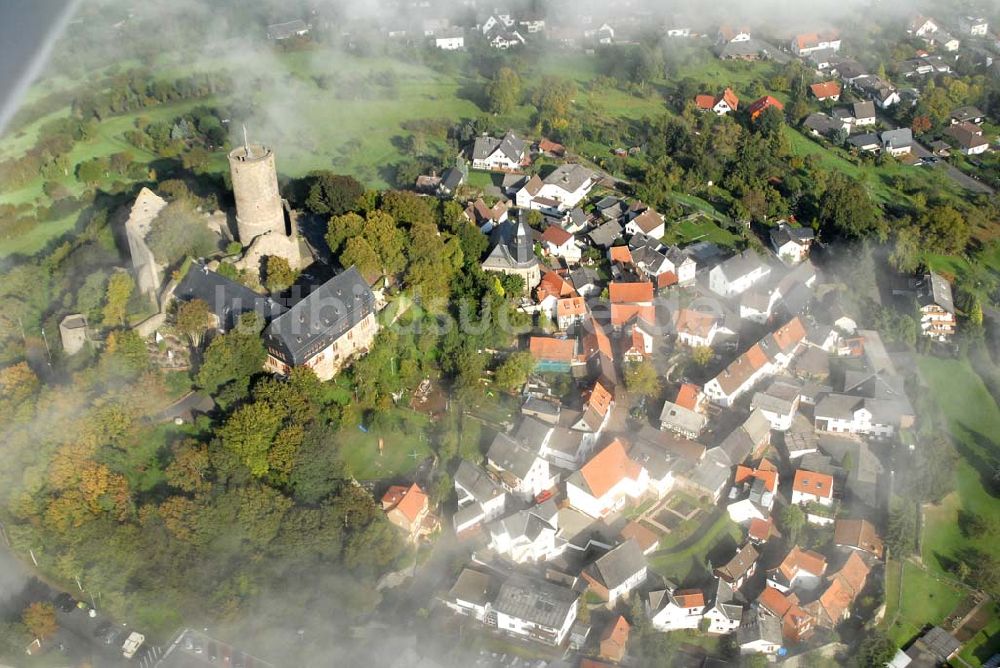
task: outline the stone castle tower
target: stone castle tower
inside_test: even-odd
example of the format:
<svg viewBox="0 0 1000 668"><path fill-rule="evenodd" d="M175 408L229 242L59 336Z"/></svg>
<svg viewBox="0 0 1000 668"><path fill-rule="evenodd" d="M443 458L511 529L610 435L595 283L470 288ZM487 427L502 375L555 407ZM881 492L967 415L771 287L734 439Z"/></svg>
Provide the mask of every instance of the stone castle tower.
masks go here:
<svg viewBox="0 0 1000 668"><path fill-rule="evenodd" d="M243 145L232 150L228 156L231 172L232 185L236 203L238 239L244 246L249 246L254 239L262 235L272 232L283 236L287 235L283 205L278 186L274 154L271 149L260 144L251 144L245 141Z"/></svg>

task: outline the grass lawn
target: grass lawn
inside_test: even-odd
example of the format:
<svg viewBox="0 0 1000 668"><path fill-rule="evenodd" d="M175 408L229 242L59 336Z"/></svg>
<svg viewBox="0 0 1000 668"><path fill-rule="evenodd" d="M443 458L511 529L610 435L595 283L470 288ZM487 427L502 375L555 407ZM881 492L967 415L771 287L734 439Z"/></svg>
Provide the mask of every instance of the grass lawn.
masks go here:
<svg viewBox="0 0 1000 668"><path fill-rule="evenodd" d="M682 530L685 525L693 525L693 529L697 530L706 517L702 514L683 523L674 531L664 537L659 546L659 551L653 554L649 561L653 570L665 577L679 583L699 578L705 575L708 569L704 559L718 544L726 540L730 540L738 544L742 538L742 527L732 522L727 513L721 513L714 523L697 531L697 539L679 551L669 551L690 536L696 532Z"/></svg>
<svg viewBox="0 0 1000 668"><path fill-rule="evenodd" d="M987 492L982 483L980 469L992 473L992 463L1000 459L1000 410L981 380L966 360L941 359L927 356L919 358L918 364L921 375L934 394L935 399L947 417L956 446L961 456L956 474L957 480L956 491L947 497L938 506L926 509L922 551L924 564L943 573L948 560L961 548L972 545L990 551L995 547L990 537L968 538L959 529L957 520L959 511L964 510L988 517L993 516L1000 510L1000 503Z"/></svg>
<svg viewBox="0 0 1000 668"><path fill-rule="evenodd" d="M428 442L422 438L424 434L422 430L409 430L405 432L396 430L381 431L375 428L369 428L369 432L365 433L355 426L342 429L338 435L338 444L343 458L351 474L359 480L381 479L409 472L426 457L432 453ZM378 442L380 437L384 439L385 449L381 456L378 451Z"/></svg>
<svg viewBox="0 0 1000 668"><path fill-rule="evenodd" d="M992 618L988 624L965 643L959 655L963 659L971 665L980 665L1000 651L1000 620L996 606L994 605Z"/></svg>
<svg viewBox="0 0 1000 668"><path fill-rule="evenodd" d="M921 569L916 564L905 562L903 568L903 596L901 602L900 615L894 624L885 629L888 636L898 645L904 645L917 635L927 623L939 623L952 612L957 604L964 598L965 592ZM899 584L898 562L891 562L887 569L886 594L888 603L886 613L886 621L890 620L894 616Z"/></svg>
<svg viewBox="0 0 1000 668"><path fill-rule="evenodd" d="M737 236L714 221L704 217L700 217L694 220L684 220L678 223L672 223L668 225L668 229L663 238L663 243L670 245L675 244L683 245L699 241L705 241L712 242L724 247L732 246L738 238Z"/></svg>

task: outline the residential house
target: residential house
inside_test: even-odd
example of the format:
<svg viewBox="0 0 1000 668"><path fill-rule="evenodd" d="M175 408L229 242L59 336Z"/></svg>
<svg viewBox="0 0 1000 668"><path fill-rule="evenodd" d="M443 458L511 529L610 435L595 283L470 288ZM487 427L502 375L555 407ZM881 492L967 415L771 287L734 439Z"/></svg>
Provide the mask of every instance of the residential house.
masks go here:
<svg viewBox="0 0 1000 668"><path fill-rule="evenodd" d="M515 195L515 201L518 207L557 213L572 209L585 197L596 182L594 172L580 164L563 163L543 179L534 174Z"/></svg>
<svg viewBox="0 0 1000 668"><path fill-rule="evenodd" d="M770 655L776 655L782 647L782 633L781 624L777 618L766 613L758 608L751 608L745 609L737 633L737 641L741 655L752 655L757 654Z"/></svg>
<svg viewBox="0 0 1000 668"><path fill-rule="evenodd" d="M706 606L704 591L696 589L679 589L668 582L668 589L650 592L647 604L647 614L653 627L658 631L665 632L686 629L697 629L704 617Z"/></svg>
<svg viewBox="0 0 1000 668"><path fill-rule="evenodd" d="M959 26L963 33L976 37L985 37L988 33L988 20L982 17L963 16L959 20Z"/></svg>
<svg viewBox="0 0 1000 668"><path fill-rule="evenodd" d="M676 246L670 246L666 251L665 255L667 261L663 267L666 271L671 272L676 276L677 284L682 287L693 285L695 281L697 265L696 261L690 254Z"/></svg>
<svg viewBox="0 0 1000 668"><path fill-rule="evenodd" d="M787 264L794 265L808 258L811 247L815 237L812 227L792 226L783 220L777 227L772 228L769 235L772 247L780 259Z"/></svg>
<svg viewBox="0 0 1000 668"><path fill-rule="evenodd" d="M711 313L685 308L681 308L674 313L674 324L678 343L691 347L705 346L710 347L719 331L719 319L717 315Z"/></svg>
<svg viewBox="0 0 1000 668"><path fill-rule="evenodd" d="M460 574L444 599L445 603L454 613L474 618L481 623L490 623L488 619L492 612L492 605L496 598L499 587L495 578L486 573L467 568L463 568Z"/></svg>
<svg viewBox="0 0 1000 668"><path fill-rule="evenodd" d="M532 336L529 340L529 349L536 363L536 369L541 372L569 373L572 367L580 363L577 340L573 338L562 339Z"/></svg>
<svg viewBox="0 0 1000 668"><path fill-rule="evenodd" d="M966 123L970 123L978 126L982 124L985 119L985 114L975 106L968 105L956 108L949 114L951 125Z"/></svg>
<svg viewBox="0 0 1000 668"><path fill-rule="evenodd" d="M476 138L472 150L472 165L473 169L510 171L519 169L530 164L530 157L527 151L527 144L512 131L508 131L504 137L499 139L485 134Z"/></svg>
<svg viewBox="0 0 1000 668"><path fill-rule="evenodd" d="M848 138L848 144L861 152L877 153L881 147L881 142L878 135L873 133L863 133L854 135Z"/></svg>
<svg viewBox="0 0 1000 668"><path fill-rule="evenodd" d="M799 409L801 387L793 382L784 380L775 380L767 390L756 392L751 401L751 407L761 412L769 422L770 428L776 431L786 432L791 428L793 419Z"/></svg>
<svg viewBox="0 0 1000 668"><path fill-rule="evenodd" d="M653 284L647 281L639 282L630 282L612 281L608 287L609 291L611 323L615 331L619 331L626 325L635 318L642 320L651 325L655 324L656 320L653 302L654 291Z"/></svg>
<svg viewBox="0 0 1000 668"><path fill-rule="evenodd" d="M901 98L897 89L890 83L876 76L866 76L855 81L854 84L862 94L870 98L876 106L882 109L887 109L893 105L899 103Z"/></svg>
<svg viewBox="0 0 1000 668"><path fill-rule="evenodd" d="M874 103L870 100L866 100L853 103L853 125L859 127L875 125L877 120Z"/></svg>
<svg viewBox="0 0 1000 668"><path fill-rule="evenodd" d="M726 87L722 93L716 96L701 94L697 95L695 99L695 104L698 109L702 111L711 111L717 115L722 116L728 113L737 111L739 100L731 88Z"/></svg>
<svg viewBox="0 0 1000 668"><path fill-rule="evenodd" d="M797 56L804 57L812 53L825 49L831 49L838 52L842 43L836 32L832 31L818 33L807 33L796 35L793 39L791 45L792 52Z"/></svg>
<svg viewBox="0 0 1000 668"><path fill-rule="evenodd" d="M663 216L650 207L646 207L639 210L633 210L628 215L628 221L625 226L625 231L631 234L643 234L658 240L665 234L665 222Z"/></svg>
<svg viewBox="0 0 1000 668"><path fill-rule="evenodd" d="M581 323L588 312L584 297L570 297L558 300L556 304L556 320L558 327L562 330L566 330L576 324Z"/></svg>
<svg viewBox="0 0 1000 668"><path fill-rule="evenodd" d="M575 590L546 581L518 574L509 577L501 586L492 607L495 613L496 627L500 630L514 636L533 640L554 646L562 645L576 619L579 595Z"/></svg>
<svg viewBox="0 0 1000 668"><path fill-rule="evenodd" d="M768 572L767 584L784 594L792 591L810 591L816 589L821 584L827 568L827 563L824 556L811 550L804 550L796 545L792 547L780 564Z"/></svg>
<svg viewBox="0 0 1000 668"><path fill-rule="evenodd" d="M617 240L621 237L623 230L623 226L616 220L609 220L590 231L588 235L592 243L597 247L607 249L614 245Z"/></svg>
<svg viewBox="0 0 1000 668"><path fill-rule="evenodd" d="M465 48L464 33L459 29L453 29L433 36L435 48L448 51L461 50Z"/></svg>
<svg viewBox="0 0 1000 668"><path fill-rule="evenodd" d="M963 122L954 124L945 130L945 134L952 139L961 153L968 156L985 153L989 148L989 142L983 137L981 128L973 123L969 122Z"/></svg>
<svg viewBox="0 0 1000 668"><path fill-rule="evenodd" d="M583 393L583 411L579 418L573 423L572 429L597 434L601 432L605 426L610 415L614 402L613 385L599 379L594 381L591 387Z"/></svg>
<svg viewBox="0 0 1000 668"><path fill-rule="evenodd" d="M912 35L919 37L923 37L934 34L940 30L939 25L932 19L917 14L909 23L907 28L907 32Z"/></svg>
<svg viewBox="0 0 1000 668"><path fill-rule="evenodd" d="M748 538L755 546L759 546L775 537L780 537L780 533L776 527L773 518L769 517L765 519L752 519L748 527Z"/></svg>
<svg viewBox="0 0 1000 668"><path fill-rule="evenodd" d="M464 212L467 219L478 227L481 232L488 235L497 226L504 223L508 220L508 207L506 203L501 201L496 202L492 207L487 206L481 197L468 205Z"/></svg>
<svg viewBox="0 0 1000 668"><path fill-rule="evenodd" d="M526 292L534 289L539 283L541 279L540 263L534 252L532 235L528 227L523 221L516 223L508 221L494 229L491 238L492 248L481 264L483 271L493 271L509 275L515 275L524 278Z"/></svg>
<svg viewBox="0 0 1000 668"><path fill-rule="evenodd" d="M565 548L565 542L557 538L558 530L558 520L557 509L553 500L549 499L540 504L513 514L493 522L489 527L490 537L488 548L516 563L533 563L545 561L559 556Z"/></svg>
<svg viewBox="0 0 1000 668"><path fill-rule="evenodd" d="M920 313L921 331L922 335L941 341L946 341L954 334L956 327L955 311L952 291L950 283L940 275L932 271L925 275L917 285L917 297Z"/></svg>
<svg viewBox="0 0 1000 668"><path fill-rule="evenodd" d="M834 479L831 475L810 471L803 469L798 469L795 474L792 487L791 504L796 505L803 505L811 503L817 503L824 506L831 506L833 502Z"/></svg>
<svg viewBox="0 0 1000 668"><path fill-rule="evenodd" d="M729 407L741 396L750 389L761 379L773 373L773 364L758 342L731 363L716 376L705 384L704 391L712 402L724 407Z"/></svg>
<svg viewBox="0 0 1000 668"><path fill-rule="evenodd" d="M736 630L739 626L743 611L743 606L739 601L734 587L722 578L716 576L710 602L705 611L704 616L709 622L707 633L718 635L723 635L731 633Z"/></svg>
<svg viewBox="0 0 1000 668"><path fill-rule="evenodd" d="M933 626L920 635L905 651L899 649L891 662L887 664L887 668L925 668L935 666L947 666L954 665L952 661L961 649L963 644L956 637L939 626ZM990 667L995 666L997 662L997 655L994 655L982 665ZM961 658L954 662L960 664L965 663Z"/></svg>
<svg viewBox="0 0 1000 668"><path fill-rule="evenodd" d="M548 440L540 452L541 456L547 459L556 466L569 471L576 470L591 455L598 438L598 434L582 432L577 430L561 426L556 426Z"/></svg>
<svg viewBox="0 0 1000 668"><path fill-rule="evenodd" d="M821 112L817 112L809 115L802 123L802 127L808 130L814 137L824 137L834 139L839 131L849 132L850 124L846 121L826 114Z"/></svg>
<svg viewBox="0 0 1000 668"><path fill-rule="evenodd" d="M672 432L691 439L696 439L702 432L707 424L708 420L706 416L694 410L690 409L668 400L664 402L660 417L660 430Z"/></svg>
<svg viewBox="0 0 1000 668"><path fill-rule="evenodd" d="M295 19L285 22L273 24L267 26L267 39L275 41L281 41L304 36L308 34L310 30L310 25L301 19Z"/></svg>
<svg viewBox="0 0 1000 668"><path fill-rule="evenodd" d="M653 351L654 336L656 332L655 325L637 316L632 321L629 332L620 339L620 357L624 363L639 363L649 358Z"/></svg>
<svg viewBox="0 0 1000 668"><path fill-rule="evenodd" d="M393 485L388 489L381 499L382 510L390 522L404 531L411 542L415 542L420 538L432 532L437 526L437 521L430 513L429 498L415 482L409 486Z"/></svg>
<svg viewBox="0 0 1000 668"><path fill-rule="evenodd" d="M551 473L549 463L539 455L544 443L528 445L503 433L497 433L487 453L487 467L499 480L502 486L509 492L527 500L538 497L544 492L555 486L558 476Z"/></svg>
<svg viewBox="0 0 1000 668"><path fill-rule="evenodd" d="M757 604L760 610L780 620L783 639L788 642L796 643L806 639L811 635L815 622L812 616L801 607L798 595L793 592L784 593L767 585L758 597Z"/></svg>
<svg viewBox="0 0 1000 668"><path fill-rule="evenodd" d="M834 81L827 81L825 82L817 83L810 85L810 90L814 97L820 102L829 100L838 101L842 92L841 83Z"/></svg>
<svg viewBox="0 0 1000 668"><path fill-rule="evenodd" d="M845 496L873 508L877 508L881 497L879 484L881 474L885 472L881 461L874 453L868 443L862 439L836 436L831 434L818 435L818 446L823 455L828 458L831 465L838 467L833 471L838 483L844 482ZM825 469L817 469L828 473Z"/></svg>
<svg viewBox="0 0 1000 668"><path fill-rule="evenodd" d="M309 294L283 313L274 318L263 331L263 339L268 355L264 365L266 371L286 376L293 367L308 366L322 381L331 380L351 358L366 353L379 330L376 314L376 301L373 291L354 266L312 290Z"/></svg>
<svg viewBox="0 0 1000 668"><path fill-rule="evenodd" d="M721 25L718 30L716 37L716 42L720 44L736 43L741 42L746 42L751 40L751 32L749 28L745 26L734 28L728 25Z"/></svg>
<svg viewBox="0 0 1000 668"><path fill-rule="evenodd" d="M882 149L891 155L895 157L903 155L907 155L911 152L913 143L912 132L910 128L902 128L893 130L883 131L880 136Z"/></svg>
<svg viewBox="0 0 1000 668"><path fill-rule="evenodd" d="M575 264L579 262L582 256L582 250L576 242L574 235L559 226L551 225L546 228L540 239L544 252L551 256L563 259L568 264Z"/></svg>
<svg viewBox="0 0 1000 668"><path fill-rule="evenodd" d="M740 589L748 578L752 577L756 571L759 554L756 549L751 543L747 542L737 550L736 554L727 562L713 569L713 574L728 584L735 590Z"/></svg>
<svg viewBox="0 0 1000 668"><path fill-rule="evenodd" d="M829 393L818 401L814 410L816 428L823 431L864 435L879 438L891 437L904 421L907 406L897 400L880 399L849 394Z"/></svg>
<svg viewBox="0 0 1000 668"><path fill-rule="evenodd" d="M772 96L766 95L753 102L747 109L748 114L751 120L755 121L762 114L768 109L772 108L776 109L780 112L784 110L784 104Z"/></svg>
<svg viewBox="0 0 1000 668"><path fill-rule="evenodd" d="M843 566L829 577L826 587L818 599L803 607L815 618L818 625L832 629L850 616L850 609L857 597L864 588L870 570L857 552L851 552Z"/></svg>
<svg viewBox="0 0 1000 668"><path fill-rule="evenodd" d="M546 270L535 290L535 298L541 312L545 313L550 319L555 319L557 302L561 299L580 296L572 284L561 274L555 271Z"/></svg>
<svg viewBox="0 0 1000 668"><path fill-rule="evenodd" d="M709 273L709 286L712 291L723 297L736 297L767 277L770 273L771 269L755 252L747 250L728 259L716 266Z"/></svg>
<svg viewBox="0 0 1000 668"><path fill-rule="evenodd" d="M457 499L457 510L453 519L455 531L460 534L501 516L505 511L507 494L503 487L498 483L484 470L466 460L462 460L454 476L454 483Z"/></svg>
<svg viewBox="0 0 1000 668"><path fill-rule="evenodd" d="M627 597L630 592L647 580L648 566L645 556L636 541L629 538L596 560L581 572L581 576L588 584L590 589L610 607L614 606L620 598Z"/></svg>
<svg viewBox="0 0 1000 668"><path fill-rule="evenodd" d="M778 484L778 473L776 467L768 459L763 459L756 468L742 465L737 465L734 477L734 485L730 493L730 499L740 498L727 506L727 512L736 524L746 524L755 519L764 521L771 513Z"/></svg>
<svg viewBox="0 0 1000 668"><path fill-rule="evenodd" d="M624 658L627 650L628 641L631 627L624 617L619 615L605 631L599 642L599 657L619 664Z"/></svg>
<svg viewBox="0 0 1000 668"><path fill-rule="evenodd" d="M579 469L571 474L566 481L567 500L571 506L595 518L604 517L624 507L628 503L634 503L651 489L649 473L641 464L630 457L626 451L622 441L616 438Z"/></svg>
<svg viewBox="0 0 1000 668"><path fill-rule="evenodd" d="M847 548L868 554L877 559L882 559L884 552L884 545L873 524L864 519L837 519L834 525L834 544L840 547Z"/></svg>

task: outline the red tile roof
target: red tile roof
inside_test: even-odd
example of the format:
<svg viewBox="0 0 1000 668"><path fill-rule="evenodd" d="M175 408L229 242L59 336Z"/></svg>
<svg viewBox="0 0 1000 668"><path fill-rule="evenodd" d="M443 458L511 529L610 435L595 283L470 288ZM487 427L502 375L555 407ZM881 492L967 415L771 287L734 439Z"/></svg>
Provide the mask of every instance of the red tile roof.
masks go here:
<svg viewBox="0 0 1000 668"><path fill-rule="evenodd" d="M558 339L547 337L531 337L529 344L529 349L536 361L559 361L570 363L575 359L576 341L572 339Z"/></svg>
<svg viewBox="0 0 1000 668"><path fill-rule="evenodd" d="M543 243L550 243L556 246L561 246L574 237L571 233L556 225L550 225L546 229L539 240Z"/></svg>
<svg viewBox="0 0 1000 668"><path fill-rule="evenodd" d="M793 483L793 490L804 494L808 494L823 498L832 498L833 482L833 477L829 475L800 469L796 471Z"/></svg>
<svg viewBox="0 0 1000 668"><path fill-rule="evenodd" d="M792 603L784 594L774 587L766 586L758 599L758 603L774 615L780 618L791 608Z"/></svg>
<svg viewBox="0 0 1000 668"><path fill-rule="evenodd" d="M667 271L657 275L657 288L664 288L669 287L678 283L678 278L675 272Z"/></svg>
<svg viewBox="0 0 1000 668"><path fill-rule="evenodd" d="M839 82L833 81L828 81L810 85L810 89L815 97L821 100L839 96L841 93L841 86Z"/></svg>
<svg viewBox="0 0 1000 668"><path fill-rule="evenodd" d="M834 539L834 544L847 546L866 551L881 559L883 554L883 543L874 526L865 519L839 519L835 522Z"/></svg>
<svg viewBox="0 0 1000 668"><path fill-rule="evenodd" d="M589 392L586 401L587 406L591 407L602 416L605 415L613 402L613 394L598 380Z"/></svg>
<svg viewBox="0 0 1000 668"><path fill-rule="evenodd" d="M639 522L631 521L620 531L620 536L623 540L634 539L644 553L659 543L659 535Z"/></svg>
<svg viewBox="0 0 1000 668"><path fill-rule="evenodd" d="M728 87L724 89L721 97L733 111L737 110L739 102L738 96L733 92L731 88ZM717 99L716 103L718 103Z"/></svg>
<svg viewBox="0 0 1000 668"><path fill-rule="evenodd" d="M802 322L797 316L773 333L773 337L779 348L782 352L787 354L793 350L797 344L805 338L806 332Z"/></svg>
<svg viewBox="0 0 1000 668"><path fill-rule="evenodd" d="M651 302L653 299L653 286L651 282L618 282L614 281L609 284L609 293L611 304L629 304Z"/></svg>
<svg viewBox="0 0 1000 668"><path fill-rule="evenodd" d="M587 322L586 329L586 333L583 339L584 352L587 357L599 352L609 357L613 357L613 351L611 341L601 325L592 316Z"/></svg>
<svg viewBox="0 0 1000 668"><path fill-rule="evenodd" d="M706 605L703 591L692 589L674 591L673 596L677 601L679 606L683 608L702 608Z"/></svg>
<svg viewBox="0 0 1000 668"><path fill-rule="evenodd" d="M677 331L701 338L708 338L716 319L713 315L690 309L679 309L675 315L675 326Z"/></svg>
<svg viewBox="0 0 1000 668"><path fill-rule="evenodd" d="M711 110L716 103L716 98L709 94L700 94L695 96L695 103L698 108L704 110Z"/></svg>
<svg viewBox="0 0 1000 668"><path fill-rule="evenodd" d="M633 264L633 259L629 247L624 245L620 246L614 246L609 249L609 257L612 262L619 262L627 264Z"/></svg>
<svg viewBox="0 0 1000 668"><path fill-rule="evenodd" d="M610 309L612 326L621 326L626 324L634 317L644 320L649 323L655 323L655 307L651 305L619 304L612 304Z"/></svg>
<svg viewBox="0 0 1000 668"><path fill-rule="evenodd" d="M559 298L577 296L575 289L564 277L553 271L547 271L543 276L536 290L536 295L539 301L543 300L550 295L555 296Z"/></svg>
<svg viewBox="0 0 1000 668"><path fill-rule="evenodd" d="M778 473L772 466L766 467L761 466L755 469L743 465L739 465L736 470L734 483L738 484L750 478L761 479L764 483L766 490L773 493L777 489ZM770 464L766 458L763 462Z"/></svg>
<svg viewBox="0 0 1000 668"><path fill-rule="evenodd" d="M794 579L798 572L803 571L816 576L821 576L825 574L827 566L826 560L824 556L809 550L803 550L796 545L789 552L778 567L778 569L788 582Z"/></svg>
<svg viewBox="0 0 1000 668"><path fill-rule="evenodd" d="M580 315L585 315L587 311L586 303L583 297L571 297L562 299L557 302L557 317L568 317Z"/></svg>
<svg viewBox="0 0 1000 668"><path fill-rule="evenodd" d="M696 410L700 388L696 385L689 383L685 383L680 386L674 402L677 405L692 410Z"/></svg>
<svg viewBox="0 0 1000 668"><path fill-rule="evenodd" d="M629 478L634 480L638 478L642 469L641 465L629 458L622 442L617 438L593 457L580 469L580 473L590 489L590 493L596 498L600 498L622 480Z"/></svg>
<svg viewBox="0 0 1000 668"><path fill-rule="evenodd" d="M781 111L784 109L783 104L773 96L767 95L753 102L748 109L749 114L752 119L755 119L767 109L773 107Z"/></svg>
<svg viewBox="0 0 1000 668"><path fill-rule="evenodd" d="M766 541L776 534L772 518L763 519L757 518L753 518L749 526L748 532L749 538L759 541Z"/></svg>
<svg viewBox="0 0 1000 668"><path fill-rule="evenodd" d="M415 522L423 511L427 508L429 500L427 496L417 484L413 483L410 487L406 489L402 496L395 505L394 509L400 511L407 520L411 523ZM383 504L385 501L385 497L383 497Z"/></svg>

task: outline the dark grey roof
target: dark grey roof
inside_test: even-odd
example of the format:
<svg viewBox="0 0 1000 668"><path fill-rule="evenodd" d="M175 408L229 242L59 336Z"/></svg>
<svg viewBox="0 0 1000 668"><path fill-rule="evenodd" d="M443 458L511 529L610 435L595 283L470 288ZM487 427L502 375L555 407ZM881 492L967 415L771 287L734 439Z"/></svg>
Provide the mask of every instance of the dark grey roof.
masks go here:
<svg viewBox="0 0 1000 668"><path fill-rule="evenodd" d="M561 411L561 407L558 403L538 397L530 396L521 407L522 413L530 413L546 415L557 419Z"/></svg>
<svg viewBox="0 0 1000 668"><path fill-rule="evenodd" d="M854 413L863 406L864 398L850 395L831 393L822 398L817 404L815 408L815 415L817 419L822 418L832 418L845 420L849 420L853 419Z"/></svg>
<svg viewBox="0 0 1000 668"><path fill-rule="evenodd" d="M442 175L441 187L449 191L453 191L459 187L465 180L465 175L462 170L453 167L445 170Z"/></svg>
<svg viewBox="0 0 1000 668"><path fill-rule="evenodd" d="M731 465L740 464L747 458L757 445L761 443L768 437L770 430L770 423L760 410L753 410L747 419L742 425L732 431L721 443L718 448L725 452L729 459Z"/></svg>
<svg viewBox="0 0 1000 668"><path fill-rule="evenodd" d="M952 635L939 626L934 626L916 641L933 654L939 660L945 662L961 648L961 643Z"/></svg>
<svg viewBox="0 0 1000 668"><path fill-rule="evenodd" d="M883 131L880 136L883 146L891 148L901 148L911 146L913 142L912 131L910 128L900 128L898 129Z"/></svg>
<svg viewBox="0 0 1000 668"><path fill-rule="evenodd" d="M553 431L547 447L551 450L557 451L575 457L580 450L583 438L585 434L581 431L564 427L556 427Z"/></svg>
<svg viewBox="0 0 1000 668"><path fill-rule="evenodd" d="M818 112L809 115L803 122L803 126L822 135L830 134L843 127L842 123L836 121L825 113Z"/></svg>
<svg viewBox="0 0 1000 668"><path fill-rule="evenodd" d="M560 628L576 604L579 594L572 589L550 583L546 581L517 574L510 577L502 585L494 603L494 610L547 628Z"/></svg>
<svg viewBox="0 0 1000 668"><path fill-rule="evenodd" d="M370 287L353 266L327 281L270 323L264 333L265 345L289 365L300 365L341 337L374 311L375 297Z"/></svg>
<svg viewBox="0 0 1000 668"><path fill-rule="evenodd" d="M731 282L754 271L762 266L766 268L767 266L761 257L754 252L747 250L729 258L720 264L718 268L726 279Z"/></svg>
<svg viewBox="0 0 1000 668"><path fill-rule="evenodd" d="M449 591L448 596L450 600L460 600L482 606L492 602L497 593L494 579L489 574L467 568L463 568L455 583Z"/></svg>
<svg viewBox="0 0 1000 668"><path fill-rule="evenodd" d="M738 644L742 646L761 640L778 645L782 644L782 632L780 619L765 613L757 607L746 609L737 631Z"/></svg>
<svg viewBox="0 0 1000 668"><path fill-rule="evenodd" d="M494 439L487 453L487 458L498 467L504 471L512 474L521 480L527 475L538 456L537 451L533 451L527 448L519 442L502 433L498 433Z"/></svg>
<svg viewBox="0 0 1000 668"><path fill-rule="evenodd" d="M638 543L634 539L630 538L595 561L588 570L609 590L619 586L648 566L646 559Z"/></svg>
<svg viewBox="0 0 1000 668"><path fill-rule="evenodd" d="M493 247L482 266L487 270L495 268L526 268L539 263L534 254L532 234L526 224L522 221L516 222L511 219L493 228L492 237Z"/></svg>
<svg viewBox="0 0 1000 668"><path fill-rule="evenodd" d="M629 457L640 464L648 471L651 478L661 480L674 469L677 463L678 457L663 448L644 440L635 443L629 452Z"/></svg>
<svg viewBox="0 0 1000 668"><path fill-rule="evenodd" d="M969 105L959 107L953 110L949 115L951 119L957 122L968 121L978 118L983 118L984 114L981 110L974 106Z"/></svg>
<svg viewBox="0 0 1000 668"><path fill-rule="evenodd" d="M875 118L876 116L874 102L870 100L866 100L864 101L853 103L853 111L855 119Z"/></svg>
<svg viewBox="0 0 1000 668"><path fill-rule="evenodd" d="M497 521L498 525L502 526L504 531L513 538L525 537L529 540L533 541L544 531L556 532L554 519L558 513L553 498L544 502L531 508L522 510Z"/></svg>
<svg viewBox="0 0 1000 668"><path fill-rule="evenodd" d="M595 285L600 278L598 274L594 269L587 267L581 267L570 272L569 279L575 289L579 291L580 289L589 285Z"/></svg>
<svg viewBox="0 0 1000 668"><path fill-rule="evenodd" d="M793 226L781 222L776 228L771 228L770 235L773 244L777 247L779 247L790 241L800 243L812 241L815 237L815 233L811 227Z"/></svg>
<svg viewBox="0 0 1000 668"><path fill-rule="evenodd" d="M733 464L728 455L720 446L707 450L704 457L690 473L686 476L691 483L714 494L718 494L728 481L730 477Z"/></svg>
<svg viewBox="0 0 1000 668"><path fill-rule="evenodd" d="M478 503L482 504L505 493L502 487L481 468L463 458L454 475L454 484L467 491Z"/></svg>
<svg viewBox="0 0 1000 668"><path fill-rule="evenodd" d="M595 206L602 216L610 220L618 220L628 209L628 203L619 198L611 196L607 196L598 201Z"/></svg>
<svg viewBox="0 0 1000 668"><path fill-rule="evenodd" d="M272 24L267 27L267 34L270 39L277 40L282 40L287 39L295 35L309 30L309 26L302 19L295 19L287 22Z"/></svg>
<svg viewBox="0 0 1000 668"><path fill-rule="evenodd" d="M574 192L582 186L594 176L594 172L580 164L564 163L551 172L544 180L544 184L557 186L569 192Z"/></svg>
<svg viewBox="0 0 1000 668"><path fill-rule="evenodd" d="M769 59L779 63L785 63L790 60L790 56L764 41L754 38L745 41L735 42L729 42L717 47L716 54L723 59L736 58L740 59L753 58Z"/></svg>
<svg viewBox="0 0 1000 668"><path fill-rule="evenodd" d="M759 409L781 414L791 413L799 396L800 388L791 382L783 380L777 380L765 391L755 392L750 405L755 409Z"/></svg>
<svg viewBox="0 0 1000 668"><path fill-rule="evenodd" d="M759 557L759 553L752 543L747 542L737 550L733 557L727 563L717 566L714 570L717 575L728 580L731 584L744 577L755 565Z"/></svg>
<svg viewBox="0 0 1000 668"><path fill-rule="evenodd" d="M738 602L735 591L730 584L721 578L715 577L716 586L715 591L711 598L710 608L718 610L728 618L734 621L740 620L742 615L743 606Z"/></svg>
<svg viewBox="0 0 1000 668"><path fill-rule="evenodd" d="M219 327L224 330L229 330L234 326L242 314L253 311L258 313L266 324L286 311L284 306L269 297L263 296L236 282L208 269L204 264L193 262L174 292L174 296L180 301L203 300L219 320Z"/></svg>
<svg viewBox="0 0 1000 668"><path fill-rule="evenodd" d="M473 160L480 160L485 159L499 150L508 159L514 162L520 162L524 155L525 143L512 132L508 132L501 140L487 135L477 137L473 146L472 156Z"/></svg>
<svg viewBox="0 0 1000 668"><path fill-rule="evenodd" d="M539 450L544 442L549 436L554 426L530 416L526 416L518 425L514 433L514 438L522 443L526 447L535 451Z"/></svg>
<svg viewBox="0 0 1000 668"><path fill-rule="evenodd" d="M918 300L921 305L927 305L932 303L951 313L955 312L952 290L950 283L940 275L934 272L930 272L924 276L918 287L917 292Z"/></svg>
<svg viewBox="0 0 1000 668"><path fill-rule="evenodd" d="M866 146L879 146L879 137L873 133L865 133L861 134L853 135L848 139L848 143L859 148L862 148Z"/></svg>
<svg viewBox="0 0 1000 668"><path fill-rule="evenodd" d="M594 244L605 248L609 247L621 236L623 229L622 225L614 220L610 220L591 231L588 235Z"/></svg>

